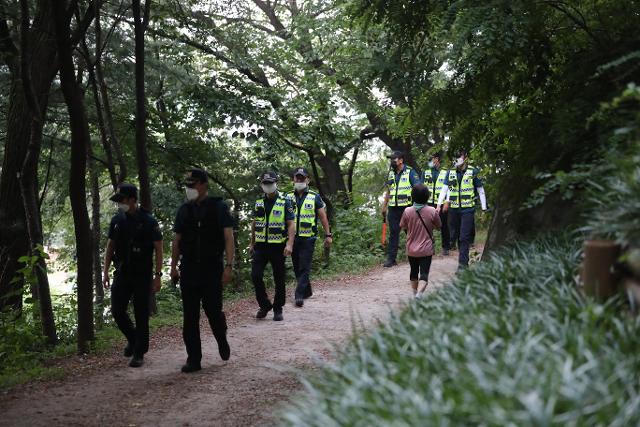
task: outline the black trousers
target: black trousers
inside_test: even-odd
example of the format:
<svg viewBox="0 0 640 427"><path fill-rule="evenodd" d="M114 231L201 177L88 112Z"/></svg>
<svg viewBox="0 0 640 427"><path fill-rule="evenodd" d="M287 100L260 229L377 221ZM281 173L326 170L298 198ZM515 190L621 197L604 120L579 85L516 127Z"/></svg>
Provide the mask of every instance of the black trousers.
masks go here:
<svg viewBox="0 0 640 427"><path fill-rule="evenodd" d="M451 249L451 236L449 228L448 220L449 216L442 208L439 214L442 226L441 227L441 232L442 248L446 250ZM437 204L430 204L428 205L435 208Z"/></svg>
<svg viewBox="0 0 640 427"><path fill-rule="evenodd" d="M200 315L201 305L207 317L210 327L215 338L224 337L227 329L226 318L222 310L223 304L223 293L222 280L223 266L221 261L210 263L181 264L181 290L183 306L183 339L186 347L188 363L196 365L200 364L202 357L200 331Z"/></svg>
<svg viewBox="0 0 640 427"><path fill-rule="evenodd" d="M118 327L128 340L129 345L133 348L133 352L135 356L141 357L148 351L149 343L149 304L151 289L152 274L150 270L148 273L127 273L120 271L116 271L111 291L111 312ZM128 314L127 310L129 303L132 299L135 322L135 327Z"/></svg>
<svg viewBox="0 0 640 427"><path fill-rule="evenodd" d="M296 237L293 247L292 258L293 267L297 282L297 286L295 292L295 298L298 299L308 298L312 295L312 291L310 281L310 275L316 239L314 238L304 238Z"/></svg>
<svg viewBox="0 0 640 427"><path fill-rule="evenodd" d="M427 282L429 274L432 256L419 257L415 257L409 256L410 270L410 281L417 281L419 280Z"/></svg>
<svg viewBox="0 0 640 427"><path fill-rule="evenodd" d="M389 238L387 252L387 261L396 262L397 254L399 248L400 232L400 221L403 213L406 207L389 207L387 213L387 221L389 229Z"/></svg>
<svg viewBox="0 0 640 427"><path fill-rule="evenodd" d="M285 304L286 297L285 280L285 258L284 253L285 244L268 244L257 244L254 249L251 276L255 291L257 301L261 309L268 310L272 308L280 311ZM267 294L265 284L263 277L265 268L269 262L272 268L275 285L275 292L273 304L271 302Z"/></svg>

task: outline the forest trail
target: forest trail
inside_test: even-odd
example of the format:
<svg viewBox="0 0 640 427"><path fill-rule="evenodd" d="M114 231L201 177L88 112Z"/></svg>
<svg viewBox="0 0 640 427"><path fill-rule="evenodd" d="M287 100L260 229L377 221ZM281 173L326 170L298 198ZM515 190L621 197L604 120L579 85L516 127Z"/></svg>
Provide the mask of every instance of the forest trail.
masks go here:
<svg viewBox="0 0 640 427"><path fill-rule="evenodd" d="M345 276L338 279L314 283L314 296L306 301L303 308L293 307L292 290L289 286L283 322L273 322L271 311L264 321L253 318L258 306L252 298L225 307L229 317L228 335L232 353L230 360L225 362L220 359L215 341L206 323L200 324L203 347L202 371L185 375L179 371L186 357L179 328L165 328L152 334L152 345L142 368L127 368L128 359L114 355L107 362L98 357L90 358L84 363L93 365L63 380L32 384L0 396L0 425L64 426L173 426L178 425L241 426L278 425L273 412L302 388L295 370L313 368L316 360L331 361L333 346L340 346L351 333L354 320L360 326L371 327L387 318L391 309L397 309L407 302L411 294L408 281L409 265L405 263L391 269L375 268L359 276ZM429 292L447 283L457 268L457 252L447 257L435 257L431 268Z"/></svg>

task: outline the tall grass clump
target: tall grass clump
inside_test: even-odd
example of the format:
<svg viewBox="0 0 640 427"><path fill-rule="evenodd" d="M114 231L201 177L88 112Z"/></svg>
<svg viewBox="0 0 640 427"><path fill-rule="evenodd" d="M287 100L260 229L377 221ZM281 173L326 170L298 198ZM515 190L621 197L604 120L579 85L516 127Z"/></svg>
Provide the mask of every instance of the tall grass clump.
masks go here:
<svg viewBox="0 0 640 427"><path fill-rule="evenodd" d="M285 425L325 426L342 425L358 426L493 425L604 425L617 426L640 425L640 320L626 317L619 309L620 301L615 300L605 305L584 300L576 290L574 280L580 255L580 243L571 240L547 237L505 249L461 275L452 284L413 304L369 334L355 335L336 363L323 368L320 373L304 380L306 393L294 400L282 415Z"/></svg>

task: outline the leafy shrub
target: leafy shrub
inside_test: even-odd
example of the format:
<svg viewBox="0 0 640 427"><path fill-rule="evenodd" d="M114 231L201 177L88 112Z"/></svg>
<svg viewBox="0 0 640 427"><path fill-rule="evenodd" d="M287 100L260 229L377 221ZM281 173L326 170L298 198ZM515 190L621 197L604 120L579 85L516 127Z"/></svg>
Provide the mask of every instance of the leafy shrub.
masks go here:
<svg viewBox="0 0 640 427"><path fill-rule="evenodd" d="M604 306L584 301L573 286L573 279L580 255L578 242L547 238L505 249L457 278L453 284L438 291L428 298L410 304L408 308L368 335L356 335L346 350L340 353L338 363L327 366L318 374L304 381L307 393L295 399L284 415L286 425L330 426L335 425L602 425L638 425L640 421L639 377L640 321L620 315L615 301Z"/></svg>

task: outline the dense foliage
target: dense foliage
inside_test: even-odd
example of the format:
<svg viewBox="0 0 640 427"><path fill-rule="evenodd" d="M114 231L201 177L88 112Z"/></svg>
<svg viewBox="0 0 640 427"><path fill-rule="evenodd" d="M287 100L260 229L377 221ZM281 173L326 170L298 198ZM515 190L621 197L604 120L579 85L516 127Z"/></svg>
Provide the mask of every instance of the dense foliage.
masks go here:
<svg viewBox="0 0 640 427"><path fill-rule="evenodd" d="M287 425L402 425L449 424L518 425L522 424L587 425L633 425L639 423L638 376L633 374L639 370L637 353L640 349L640 320L621 314L619 301L601 305L584 300L575 288L574 278L580 255L580 243L561 239L544 238L504 250L457 278L454 283L417 302L369 334L355 336L348 348L340 354L339 363L324 368L321 373L305 380L307 392L304 398L294 398L295 405L286 412Z"/></svg>

